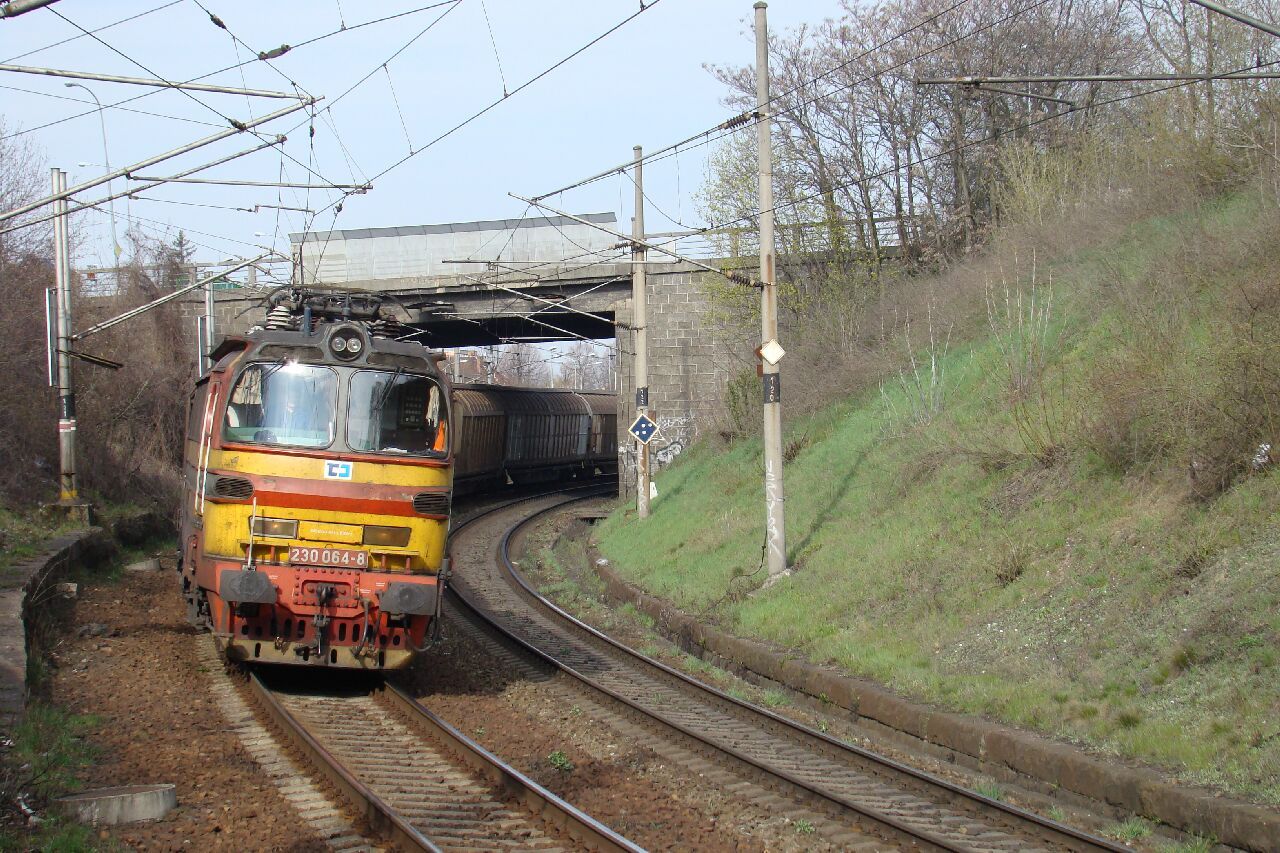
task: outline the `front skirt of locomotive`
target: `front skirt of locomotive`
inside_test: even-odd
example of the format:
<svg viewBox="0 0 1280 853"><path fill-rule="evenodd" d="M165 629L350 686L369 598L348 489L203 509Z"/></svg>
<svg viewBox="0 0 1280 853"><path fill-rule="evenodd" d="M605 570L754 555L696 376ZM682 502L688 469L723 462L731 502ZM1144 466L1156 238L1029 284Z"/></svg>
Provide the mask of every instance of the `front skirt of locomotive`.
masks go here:
<svg viewBox="0 0 1280 853"><path fill-rule="evenodd" d="M246 569L240 564L224 563L217 566L217 596L210 596L210 609L216 635L229 658L249 662L316 665L373 670L397 669L409 665L416 650L425 645L430 622L438 614L440 586L438 576L329 567L267 564Z"/></svg>

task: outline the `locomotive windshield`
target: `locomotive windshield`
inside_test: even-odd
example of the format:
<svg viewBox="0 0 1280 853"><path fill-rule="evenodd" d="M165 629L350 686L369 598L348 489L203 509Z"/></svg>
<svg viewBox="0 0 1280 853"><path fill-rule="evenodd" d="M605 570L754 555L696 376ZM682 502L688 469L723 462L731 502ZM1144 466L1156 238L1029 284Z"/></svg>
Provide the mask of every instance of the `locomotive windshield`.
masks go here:
<svg viewBox="0 0 1280 853"><path fill-rule="evenodd" d="M244 370L231 393L224 426L224 436L233 441L271 445L315 448L329 447L335 436L335 416L338 382L336 372L329 368L285 362L251 364Z"/></svg>
<svg viewBox="0 0 1280 853"><path fill-rule="evenodd" d="M426 377L400 372L363 370L355 373L350 381L347 433L347 445L354 451L400 453L444 457L448 449L445 406L442 389L436 382Z"/></svg>

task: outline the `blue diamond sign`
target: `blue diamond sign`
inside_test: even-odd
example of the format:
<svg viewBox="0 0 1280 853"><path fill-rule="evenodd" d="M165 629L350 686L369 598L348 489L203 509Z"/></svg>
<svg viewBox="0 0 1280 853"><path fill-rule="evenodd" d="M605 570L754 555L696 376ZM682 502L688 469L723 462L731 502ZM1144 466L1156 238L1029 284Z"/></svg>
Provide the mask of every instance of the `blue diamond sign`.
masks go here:
<svg viewBox="0 0 1280 853"><path fill-rule="evenodd" d="M632 423L628 430L637 440L646 445L650 442L658 430L657 424L648 417L642 414Z"/></svg>

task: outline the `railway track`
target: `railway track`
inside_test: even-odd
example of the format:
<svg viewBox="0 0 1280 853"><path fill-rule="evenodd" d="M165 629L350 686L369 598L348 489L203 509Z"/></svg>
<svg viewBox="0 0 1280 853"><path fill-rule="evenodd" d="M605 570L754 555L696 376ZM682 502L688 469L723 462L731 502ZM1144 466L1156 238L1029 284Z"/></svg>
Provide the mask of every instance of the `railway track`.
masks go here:
<svg viewBox="0 0 1280 853"><path fill-rule="evenodd" d="M764 709L738 700L628 648L579 621L539 595L511 562L510 543L519 531L540 516L592 495L558 499L542 498L522 504L491 508L461 523L454 531L455 575L451 590L469 613L537 657L554 666L632 718L643 718L648 728L732 767L742 777L826 816L835 824L825 834L843 844L853 837L873 837L904 848L959 851L1088 850L1122 850L1126 848L981 795L808 728ZM485 544L497 539L497 550Z"/></svg>
<svg viewBox="0 0 1280 853"><path fill-rule="evenodd" d="M387 684L346 693L308 691L270 686L255 674L249 683L254 698L273 724L319 774L356 809L375 835L385 838L401 850L424 851L464 849L548 851L585 848L614 851L635 851L639 848L571 806L491 754L397 688Z"/></svg>

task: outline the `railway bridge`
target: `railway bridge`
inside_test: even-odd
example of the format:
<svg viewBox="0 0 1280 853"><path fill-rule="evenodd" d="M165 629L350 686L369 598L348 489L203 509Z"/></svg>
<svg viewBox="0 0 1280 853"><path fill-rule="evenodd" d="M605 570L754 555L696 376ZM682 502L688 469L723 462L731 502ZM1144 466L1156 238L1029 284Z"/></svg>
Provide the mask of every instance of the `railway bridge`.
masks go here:
<svg viewBox="0 0 1280 853"><path fill-rule="evenodd" d="M545 342L587 339L611 348L615 357L623 488L634 479L635 445L624 432L633 418L635 392L630 245L604 230L564 217L525 217L520 219L292 234L295 283L392 293L405 323L415 328L423 343L434 348L481 347L513 342ZM724 279L687 262L668 262L650 251L647 282L650 407L661 430L651 446L655 467L665 466L721 417L728 381L754 367L755 331L733 328L718 317L711 295ZM735 265L754 269L756 247L745 232L708 236L695 232L647 234L646 239L712 265ZM258 298L240 290L216 293L219 330L241 331L256 312L244 313L244 302ZM626 231L610 212L579 217L613 232ZM734 264L723 258L747 254Z"/></svg>

